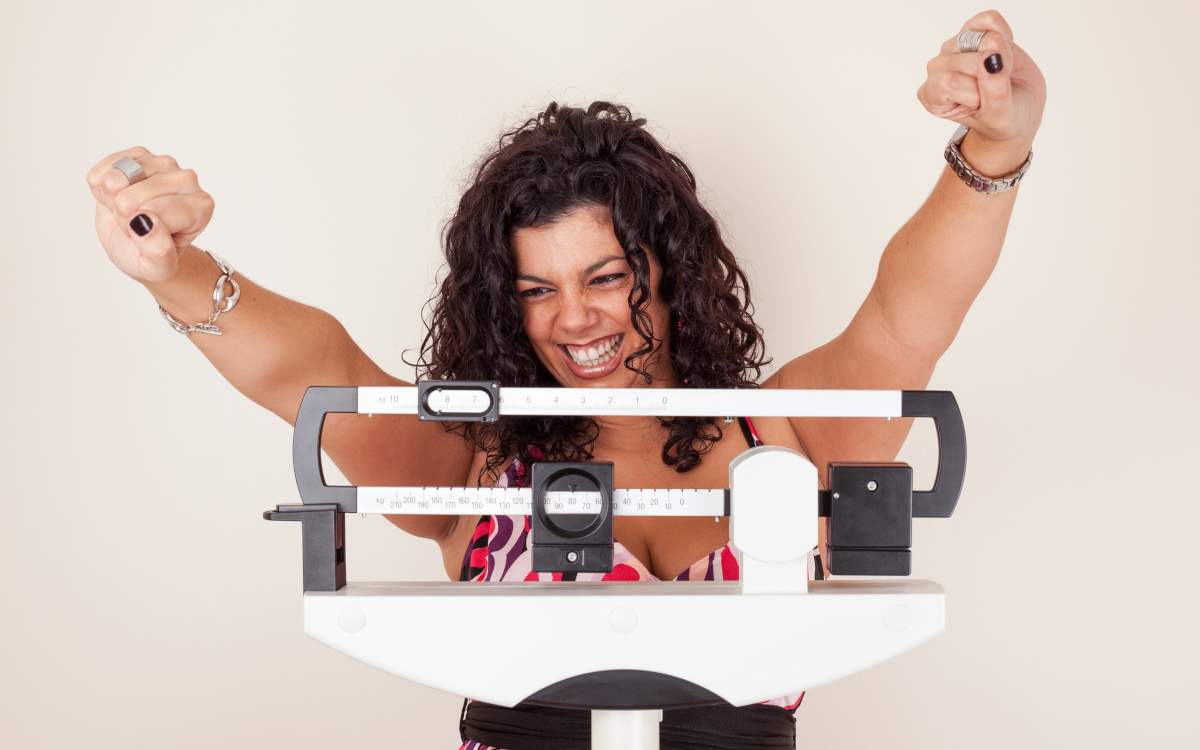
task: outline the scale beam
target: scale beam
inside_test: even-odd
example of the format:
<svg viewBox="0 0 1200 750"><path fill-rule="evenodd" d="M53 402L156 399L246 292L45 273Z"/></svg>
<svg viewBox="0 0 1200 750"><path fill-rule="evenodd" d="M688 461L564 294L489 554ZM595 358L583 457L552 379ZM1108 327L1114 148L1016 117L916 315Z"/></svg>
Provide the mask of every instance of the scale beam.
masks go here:
<svg viewBox="0 0 1200 750"><path fill-rule="evenodd" d="M420 414L424 419L477 420L497 406L499 416L629 416L708 417L742 416L759 417L864 417L887 418L902 416L902 391L749 389L524 388L494 387L488 384L468 385L426 381L419 387L358 387L357 412L365 414Z"/></svg>
<svg viewBox="0 0 1200 750"><path fill-rule="evenodd" d="M447 421L483 421L505 416L554 415L732 416L769 417L933 417L939 435L939 464L933 490L912 493L913 517L950 517L957 502L965 476L966 446L962 417L950 392L762 389L614 389L502 388L495 384L424 381L417 387L309 387L296 418L292 459L303 504L336 504L342 512L359 512L360 488L326 485L321 467L320 436L327 413L415 414L424 419ZM445 407L441 412L425 408L431 403ZM435 512L415 504L414 512ZM378 512L376 507L361 512ZM472 398L479 404L468 406ZM469 508L461 513L475 513Z"/></svg>
<svg viewBox="0 0 1200 750"><path fill-rule="evenodd" d="M455 515L464 514L497 515L531 515L533 511L533 490L529 488L477 487L357 487L357 512L380 514ZM729 490L722 489L615 489L612 502L612 514L620 516L729 516ZM543 503L547 513L569 515L593 514L599 511L600 492L584 492L551 491L544 494Z"/></svg>

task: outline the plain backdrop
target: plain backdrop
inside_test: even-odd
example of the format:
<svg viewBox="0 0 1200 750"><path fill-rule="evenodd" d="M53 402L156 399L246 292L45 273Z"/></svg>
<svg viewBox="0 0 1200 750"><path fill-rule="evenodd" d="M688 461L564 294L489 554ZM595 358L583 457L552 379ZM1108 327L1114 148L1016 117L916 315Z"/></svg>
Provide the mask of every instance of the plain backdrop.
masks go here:
<svg viewBox="0 0 1200 750"><path fill-rule="evenodd" d="M149 294L109 264L95 235L85 172L108 153L138 145L176 157L217 200L216 218L197 241L267 288L331 312L387 371L411 379L401 356L421 341L421 313L439 269L438 234L469 167L500 133L552 100L583 104L599 97L628 103L690 164L751 278L758 319L777 364L816 347L842 331L870 287L881 250L933 188L953 125L926 114L915 97L927 60L983 6L946 1L841 3L490 3L116 2L5 4L0 25L0 132L6 156L0 187L2 414L0 425L0 745L13 748L456 748L459 699L383 674L302 635L299 528L262 522L262 510L296 500L287 424L237 394L159 315ZM801 748L1196 747L1197 657L1197 421L1196 58L1189 40L1200 19L1195 2L1012 2L999 7L1048 79L1049 103L999 264L929 386L956 392L972 451L965 492L953 519L915 522L914 576L942 582L949 596L946 634L877 668L810 691L797 715ZM377 517L349 518L350 579L437 580L444 576L434 543L408 537ZM478 611L480 658L536 660L537 642ZM930 481L932 430L918 427L902 455L916 463L918 483ZM779 649L789 648L788 623L776 623ZM714 650L731 634L712 632Z"/></svg>

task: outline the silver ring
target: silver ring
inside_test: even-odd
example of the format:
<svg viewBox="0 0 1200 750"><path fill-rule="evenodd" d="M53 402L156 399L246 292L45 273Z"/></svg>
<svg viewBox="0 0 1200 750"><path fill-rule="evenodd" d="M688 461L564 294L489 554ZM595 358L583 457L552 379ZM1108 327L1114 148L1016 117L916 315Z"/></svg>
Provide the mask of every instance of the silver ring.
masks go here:
<svg viewBox="0 0 1200 750"><path fill-rule="evenodd" d="M113 168L117 169L125 175L131 185L147 178L141 165L130 157L123 157L113 164Z"/></svg>
<svg viewBox="0 0 1200 750"><path fill-rule="evenodd" d="M957 45L960 52L967 53L974 53L978 51L980 42L986 32L980 31L964 30L957 36Z"/></svg>

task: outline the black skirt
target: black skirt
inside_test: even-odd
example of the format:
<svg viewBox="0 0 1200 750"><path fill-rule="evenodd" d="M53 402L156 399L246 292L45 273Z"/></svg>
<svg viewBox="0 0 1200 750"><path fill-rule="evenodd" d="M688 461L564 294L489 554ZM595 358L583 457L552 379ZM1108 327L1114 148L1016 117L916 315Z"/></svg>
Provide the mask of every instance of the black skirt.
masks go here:
<svg viewBox="0 0 1200 750"><path fill-rule="evenodd" d="M754 705L738 708L723 706L664 710L660 730L660 750L769 750L795 747L795 719L791 711L777 706ZM520 704L512 709L476 701L466 703L460 729L463 741L471 740L505 750L591 750L591 717L589 711L543 707Z"/></svg>

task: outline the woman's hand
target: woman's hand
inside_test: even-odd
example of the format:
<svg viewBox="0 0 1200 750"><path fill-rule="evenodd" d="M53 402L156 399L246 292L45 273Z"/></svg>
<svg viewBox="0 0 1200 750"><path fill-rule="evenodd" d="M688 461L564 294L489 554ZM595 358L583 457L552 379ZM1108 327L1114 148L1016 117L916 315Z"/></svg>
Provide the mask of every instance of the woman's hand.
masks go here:
<svg viewBox="0 0 1200 750"><path fill-rule="evenodd" d="M88 172L86 180L97 202L95 224L98 236L110 260L125 274L141 282L160 282L169 279L177 269L179 255L203 230L211 219L215 204L213 198L200 188L194 170L182 170L173 157L155 155L140 146L107 156ZM132 185L121 171L113 168L114 163L126 155L140 164L147 178ZM142 237L134 226L150 230Z"/></svg>
<svg viewBox="0 0 1200 750"><path fill-rule="evenodd" d="M959 52L956 35L942 45L940 54L928 63L926 80L918 90L918 99L931 114L969 126L978 144L991 150L1007 147L1017 152L1027 151L1041 122L1046 96L1045 80L1036 64L1013 40L1012 29L997 11L986 11L975 16L965 23L961 30L985 31L976 53Z"/></svg>

